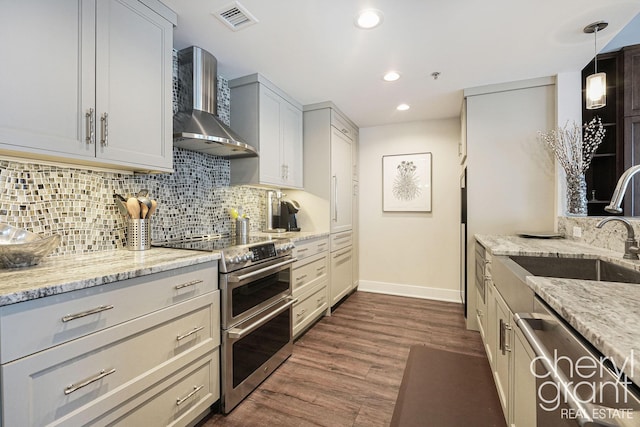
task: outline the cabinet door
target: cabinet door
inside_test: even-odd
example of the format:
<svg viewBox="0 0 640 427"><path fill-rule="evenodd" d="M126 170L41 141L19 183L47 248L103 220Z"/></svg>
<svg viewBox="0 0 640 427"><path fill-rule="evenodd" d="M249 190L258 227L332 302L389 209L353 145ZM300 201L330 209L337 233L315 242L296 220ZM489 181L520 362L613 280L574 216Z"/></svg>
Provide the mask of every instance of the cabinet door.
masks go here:
<svg viewBox="0 0 640 427"><path fill-rule="evenodd" d="M512 392L512 421L511 426L520 427L536 427L536 412L537 394L536 379L531 370L531 364L535 357L534 353L527 341L518 328L514 328L513 359L513 380L511 388Z"/></svg>
<svg viewBox="0 0 640 427"><path fill-rule="evenodd" d="M284 100L281 102L282 126L282 163L284 167L284 182L287 187L292 187L303 188L303 153L302 130L302 112L294 106Z"/></svg>
<svg viewBox="0 0 640 427"><path fill-rule="evenodd" d="M348 230L352 229L352 183L351 140L342 133L333 127L331 127L331 202L331 224L330 229L332 233Z"/></svg>
<svg viewBox="0 0 640 427"><path fill-rule="evenodd" d="M512 315L508 307L496 290L495 294L496 310L496 325L497 347L494 356L495 363L494 376L500 401L502 405L504 413L509 421L509 374L511 366L511 346L512 340L511 319Z"/></svg>
<svg viewBox="0 0 640 427"><path fill-rule="evenodd" d="M171 82L172 62L171 53L173 25L137 0L108 0L97 2L96 80L97 144L97 157L144 166L154 169L162 168L170 169L172 165L172 147Z"/></svg>
<svg viewBox="0 0 640 427"><path fill-rule="evenodd" d="M494 286L490 279L485 282L486 290L486 314L485 345L486 353L492 370L495 370L495 362L494 357L497 345L497 327L495 326L497 322L496 305L494 293L495 291Z"/></svg>
<svg viewBox="0 0 640 427"><path fill-rule="evenodd" d="M57 155L68 153L76 156L94 158L95 146L85 142L87 120L84 114L94 107L95 45L95 0L60 0L55 2L43 0L0 0L0 54L3 64L0 68L0 93L3 100L0 104L0 145L3 149Z"/></svg>
<svg viewBox="0 0 640 427"><path fill-rule="evenodd" d="M350 246L346 249L344 249L331 253L331 276L330 280L331 304L332 306L351 291L352 283L352 251Z"/></svg>
<svg viewBox="0 0 640 427"><path fill-rule="evenodd" d="M282 100L277 94L260 84L259 101L259 129L260 151L259 161L260 165L260 183L265 184L282 185L284 173L283 163L281 159L281 116L280 105Z"/></svg>

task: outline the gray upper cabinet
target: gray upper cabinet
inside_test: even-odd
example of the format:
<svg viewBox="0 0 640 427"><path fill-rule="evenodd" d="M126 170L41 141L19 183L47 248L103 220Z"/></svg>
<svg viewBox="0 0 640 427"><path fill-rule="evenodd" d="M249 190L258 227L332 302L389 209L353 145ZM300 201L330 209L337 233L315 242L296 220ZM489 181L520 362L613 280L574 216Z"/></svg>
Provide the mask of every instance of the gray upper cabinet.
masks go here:
<svg viewBox="0 0 640 427"><path fill-rule="evenodd" d="M0 38L6 41L0 45L0 56L5 64L0 70L0 91L4 100L0 105L0 151L4 154L82 164L91 164L133 170L170 171L172 167L172 120L171 95L172 33L177 15L159 2L152 0L62 0L54 2L39 0L12 1L0 0Z"/></svg>
<svg viewBox="0 0 640 427"><path fill-rule="evenodd" d="M231 184L255 184L286 188L303 188L303 175L302 106L258 73L229 81L231 93L231 127L251 145L259 150L259 158L249 158L231 159Z"/></svg>

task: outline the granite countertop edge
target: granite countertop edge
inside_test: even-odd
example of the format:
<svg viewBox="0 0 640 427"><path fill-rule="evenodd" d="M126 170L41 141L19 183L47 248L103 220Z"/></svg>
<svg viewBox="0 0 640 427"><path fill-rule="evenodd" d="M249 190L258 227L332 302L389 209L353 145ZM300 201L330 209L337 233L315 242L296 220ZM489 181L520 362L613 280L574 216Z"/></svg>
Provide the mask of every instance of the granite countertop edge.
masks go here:
<svg viewBox="0 0 640 427"><path fill-rule="evenodd" d="M123 249L90 253L81 255L48 257L36 266L13 269L0 269L0 306L3 306L106 284L174 269L219 260L221 253L182 250L163 248L153 248L145 251L131 251Z"/></svg>
<svg viewBox="0 0 640 427"><path fill-rule="evenodd" d="M634 366L640 366L640 349L636 348L640 342L640 332L636 329L640 319L640 285L633 284L527 276L526 283L533 291L600 352L613 360L617 367L622 368L635 384L640 384L640 372L634 372ZM640 261L624 260L620 253L565 239L533 239L507 235L475 235L476 239L487 248L493 256L524 255L585 258L599 258L640 271Z"/></svg>

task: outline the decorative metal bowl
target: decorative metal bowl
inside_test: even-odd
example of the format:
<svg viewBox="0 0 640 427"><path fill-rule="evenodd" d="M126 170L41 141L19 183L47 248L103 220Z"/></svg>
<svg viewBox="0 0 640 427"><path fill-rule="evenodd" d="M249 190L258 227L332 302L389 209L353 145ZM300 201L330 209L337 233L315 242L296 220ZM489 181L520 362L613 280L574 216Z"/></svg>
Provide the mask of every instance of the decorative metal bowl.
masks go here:
<svg viewBox="0 0 640 427"><path fill-rule="evenodd" d="M42 258L50 254L60 244L60 236L55 234L47 237L43 237L39 235L4 223L0 223L0 268L11 268L31 266L38 264Z"/></svg>

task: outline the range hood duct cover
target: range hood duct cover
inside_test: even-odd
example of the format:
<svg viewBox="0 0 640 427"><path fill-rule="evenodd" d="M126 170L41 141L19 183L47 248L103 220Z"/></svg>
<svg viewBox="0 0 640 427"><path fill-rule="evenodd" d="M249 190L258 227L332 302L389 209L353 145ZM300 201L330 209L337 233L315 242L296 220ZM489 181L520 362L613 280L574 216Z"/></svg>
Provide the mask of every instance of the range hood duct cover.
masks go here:
<svg viewBox="0 0 640 427"><path fill-rule="evenodd" d="M217 61L215 57L203 49L194 46L178 51L178 111L173 118L173 137L175 146L189 150L202 152L227 158L248 157L254 157L258 155L257 150L246 142L229 127L217 118Z"/></svg>

